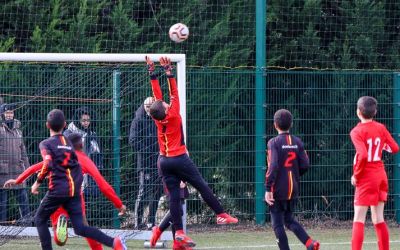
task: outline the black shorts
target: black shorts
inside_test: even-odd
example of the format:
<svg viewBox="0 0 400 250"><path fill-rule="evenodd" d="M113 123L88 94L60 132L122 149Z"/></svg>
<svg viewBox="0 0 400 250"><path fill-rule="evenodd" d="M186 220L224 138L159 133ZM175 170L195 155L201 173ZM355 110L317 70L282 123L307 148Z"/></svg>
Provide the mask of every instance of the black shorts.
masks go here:
<svg viewBox="0 0 400 250"><path fill-rule="evenodd" d="M292 200L275 200L274 204L271 206L269 206L269 211L272 212L294 212L298 201L299 200L296 199Z"/></svg>

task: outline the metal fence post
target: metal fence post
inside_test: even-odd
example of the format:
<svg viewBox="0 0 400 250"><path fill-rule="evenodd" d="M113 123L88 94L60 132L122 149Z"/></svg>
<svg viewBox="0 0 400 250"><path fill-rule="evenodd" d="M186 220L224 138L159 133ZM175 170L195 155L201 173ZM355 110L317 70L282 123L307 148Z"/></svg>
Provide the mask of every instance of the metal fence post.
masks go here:
<svg viewBox="0 0 400 250"><path fill-rule="evenodd" d="M399 145L400 143L400 87L400 73L393 73L393 100L394 105L393 110L393 130L394 138ZM396 220L398 224L400 221L400 180L399 182L400 174L400 154L396 154L394 158L395 159L394 166L394 205Z"/></svg>
<svg viewBox="0 0 400 250"><path fill-rule="evenodd" d="M113 113L112 118L113 140L112 138L113 144L113 170L114 188L117 194L120 195L120 175L121 171L120 166L120 136L121 138L120 129L120 124L121 120L120 111L121 104L120 99L120 78L121 72L118 70L114 70L113 73ZM113 224L115 228L120 228L120 222L118 218L118 212L114 209L113 220Z"/></svg>
<svg viewBox="0 0 400 250"><path fill-rule="evenodd" d="M265 191L264 187L265 165L265 149L266 149L264 136L265 132L265 114L264 105L266 97L266 94L264 70L266 65L266 0L256 0L256 65L255 80L256 84L255 93L255 138L255 183L256 195L255 206L256 224L263 224L265 221L265 211L266 207L263 196Z"/></svg>

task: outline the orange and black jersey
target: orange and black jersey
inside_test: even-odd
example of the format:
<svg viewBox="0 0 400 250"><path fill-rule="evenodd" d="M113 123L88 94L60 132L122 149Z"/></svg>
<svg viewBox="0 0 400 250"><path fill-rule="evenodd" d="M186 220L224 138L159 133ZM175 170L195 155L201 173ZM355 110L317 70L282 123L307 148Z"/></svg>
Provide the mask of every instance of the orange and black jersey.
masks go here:
<svg viewBox="0 0 400 250"><path fill-rule="evenodd" d="M187 153L187 149L184 140L183 128L182 123L182 119L180 113L180 105L178 91L176 81L173 76L167 76L168 85L170 94L170 107L167 115L164 120L158 121L159 120L154 120L157 127L158 139L160 154L167 157L172 157L181 155ZM154 96L156 100L163 100L162 92L157 77L152 75L151 80L151 84Z"/></svg>
<svg viewBox="0 0 400 250"><path fill-rule="evenodd" d="M288 133L282 133L268 141L268 146L267 153L268 169L266 175L266 191L273 192L275 200L289 200L297 198L299 194L299 188L300 176L306 172L309 166L309 159L305 150L303 143L299 138Z"/></svg>
<svg viewBox="0 0 400 250"><path fill-rule="evenodd" d="M54 196L65 197L72 197L80 194L81 186L83 179L82 171L71 143L63 135L59 134L42 141L39 146L43 160L43 165L38 175L37 181L40 183L48 176L49 194Z"/></svg>

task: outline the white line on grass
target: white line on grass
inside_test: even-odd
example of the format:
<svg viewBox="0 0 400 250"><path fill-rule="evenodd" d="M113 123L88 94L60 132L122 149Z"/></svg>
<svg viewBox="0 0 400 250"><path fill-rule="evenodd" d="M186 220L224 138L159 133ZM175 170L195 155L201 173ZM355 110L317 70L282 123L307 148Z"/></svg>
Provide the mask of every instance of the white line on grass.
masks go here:
<svg viewBox="0 0 400 250"><path fill-rule="evenodd" d="M247 249L254 248L258 248L275 247L278 245L274 244L270 244L268 245L263 245L243 246L228 246L208 247L196 247L196 249L241 249L245 248ZM321 243L321 246L332 245L350 245L350 242L325 242ZM366 241L368 242L364 242L364 244L377 244L377 242L375 241ZM303 244L288 244L291 246L303 246ZM390 241L390 243L398 244L400 241Z"/></svg>

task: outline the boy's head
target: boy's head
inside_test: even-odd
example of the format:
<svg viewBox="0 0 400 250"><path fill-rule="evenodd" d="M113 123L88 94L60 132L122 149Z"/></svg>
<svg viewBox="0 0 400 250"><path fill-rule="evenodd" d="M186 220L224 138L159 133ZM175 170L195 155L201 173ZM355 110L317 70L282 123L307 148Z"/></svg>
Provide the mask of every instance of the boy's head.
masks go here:
<svg viewBox="0 0 400 250"><path fill-rule="evenodd" d="M287 131L291 128L293 119L292 115L289 110L283 109L279 109L281 110L276 111L274 115L274 123L276 128L282 131Z"/></svg>
<svg viewBox="0 0 400 250"><path fill-rule="evenodd" d="M169 106L168 104L161 100L157 100L153 102L153 103L150 107L150 115L156 120L164 120L167 114L168 114Z"/></svg>
<svg viewBox="0 0 400 250"><path fill-rule="evenodd" d="M47 120L46 124L49 129L53 131L58 133L62 132L62 131L66 125L65 119L63 111L62 111L58 109L54 109L50 111L47 116Z"/></svg>
<svg viewBox="0 0 400 250"><path fill-rule="evenodd" d="M150 108L154 101L154 98L152 97L147 97L144 101L144 106L145 112L148 113L146 114L150 116Z"/></svg>
<svg viewBox="0 0 400 250"><path fill-rule="evenodd" d="M83 149L83 145L82 138L81 134L77 133L72 133L67 136L68 140L69 139L73 146L75 150L81 151Z"/></svg>
<svg viewBox="0 0 400 250"><path fill-rule="evenodd" d="M368 96L363 96L359 98L357 104L357 108L361 116L365 119L371 119L376 115L377 111L377 101L374 97Z"/></svg>

